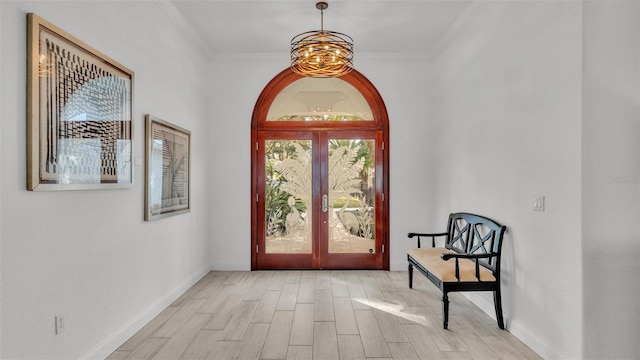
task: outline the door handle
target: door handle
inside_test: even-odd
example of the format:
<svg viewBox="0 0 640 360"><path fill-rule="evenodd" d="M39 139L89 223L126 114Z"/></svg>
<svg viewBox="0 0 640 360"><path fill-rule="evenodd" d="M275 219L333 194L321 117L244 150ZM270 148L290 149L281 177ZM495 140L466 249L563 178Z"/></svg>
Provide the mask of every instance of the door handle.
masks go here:
<svg viewBox="0 0 640 360"><path fill-rule="evenodd" d="M326 213L328 210L328 197L326 194L322 196L322 211Z"/></svg>

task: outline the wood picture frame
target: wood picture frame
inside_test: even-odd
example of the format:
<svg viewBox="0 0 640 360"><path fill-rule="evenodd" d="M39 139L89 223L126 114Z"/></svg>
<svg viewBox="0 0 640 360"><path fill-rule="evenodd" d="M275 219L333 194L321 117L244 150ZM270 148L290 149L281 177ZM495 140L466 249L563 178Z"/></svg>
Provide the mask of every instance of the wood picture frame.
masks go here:
<svg viewBox="0 0 640 360"><path fill-rule="evenodd" d="M146 123L145 170L146 185L145 194L145 220L150 221L174 215L190 212L190 131L148 114L144 117Z"/></svg>
<svg viewBox="0 0 640 360"><path fill-rule="evenodd" d="M71 190L125 188L133 186L133 151L132 117L134 72L56 26L33 13L28 13L27 21L27 190L35 191L48 190Z"/></svg>

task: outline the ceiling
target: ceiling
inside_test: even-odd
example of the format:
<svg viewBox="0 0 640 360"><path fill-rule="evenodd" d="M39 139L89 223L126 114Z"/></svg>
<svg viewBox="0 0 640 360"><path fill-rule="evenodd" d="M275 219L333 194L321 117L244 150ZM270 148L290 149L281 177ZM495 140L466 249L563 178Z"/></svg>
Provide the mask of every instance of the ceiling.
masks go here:
<svg viewBox="0 0 640 360"><path fill-rule="evenodd" d="M201 46L203 51L211 56L226 54L280 54L290 52L290 39L299 33L320 29L320 11L315 8L316 0L156 0L173 20ZM356 56L366 53L413 54L430 54L435 46L454 29L477 0L332 0L324 14L324 29L345 33L354 39Z"/></svg>

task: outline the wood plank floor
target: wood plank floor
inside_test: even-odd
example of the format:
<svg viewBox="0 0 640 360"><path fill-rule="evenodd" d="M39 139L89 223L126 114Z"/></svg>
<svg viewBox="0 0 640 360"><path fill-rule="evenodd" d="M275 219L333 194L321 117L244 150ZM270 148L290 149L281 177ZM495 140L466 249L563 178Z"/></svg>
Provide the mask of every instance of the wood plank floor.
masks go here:
<svg viewBox="0 0 640 360"><path fill-rule="evenodd" d="M542 359L507 331L500 330L493 320L460 294L450 293L450 313L449 330L443 330L441 324L441 296L438 289L421 276L415 276L413 289L408 289L406 272L370 271L279 271L229 272L215 271L208 274L142 329L111 354L107 359L313 359L318 360L353 359Z"/></svg>

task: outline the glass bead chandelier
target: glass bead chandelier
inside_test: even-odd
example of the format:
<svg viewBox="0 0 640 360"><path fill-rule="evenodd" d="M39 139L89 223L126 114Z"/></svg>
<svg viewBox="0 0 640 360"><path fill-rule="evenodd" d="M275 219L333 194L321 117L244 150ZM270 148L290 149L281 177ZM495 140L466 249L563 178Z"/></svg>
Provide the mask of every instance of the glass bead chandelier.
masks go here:
<svg viewBox="0 0 640 360"><path fill-rule="evenodd" d="M346 74L352 70L353 58L353 39L349 36L345 34L332 31L324 30L323 23L323 11L328 8L328 2L318 2L315 7L321 11L321 30L308 31L297 35L291 40L291 67L293 71L304 76L313 77L339 77Z"/></svg>

